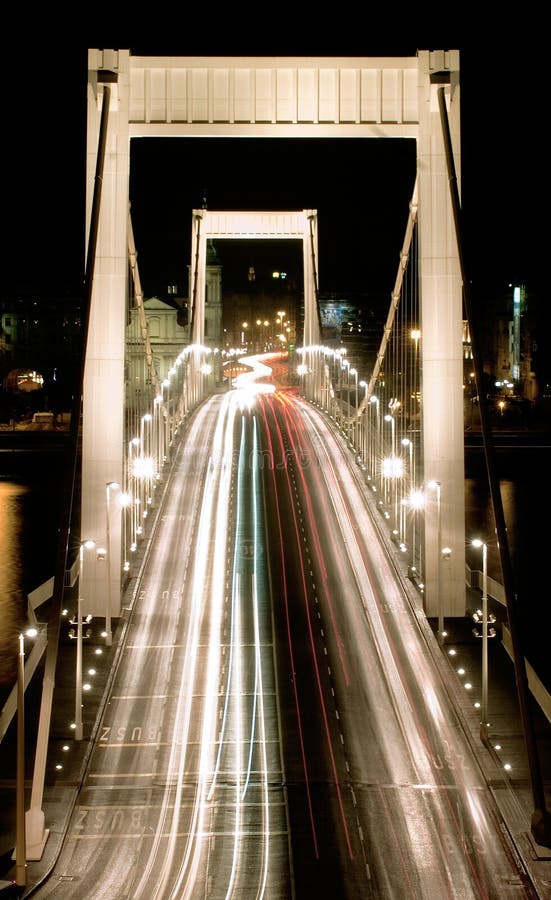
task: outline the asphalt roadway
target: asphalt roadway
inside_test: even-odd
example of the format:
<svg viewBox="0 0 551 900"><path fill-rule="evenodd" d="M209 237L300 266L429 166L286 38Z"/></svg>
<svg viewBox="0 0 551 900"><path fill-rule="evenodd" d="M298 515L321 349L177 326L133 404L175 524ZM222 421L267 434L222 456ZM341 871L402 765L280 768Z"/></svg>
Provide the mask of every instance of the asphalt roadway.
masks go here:
<svg viewBox="0 0 551 900"><path fill-rule="evenodd" d="M531 775L516 691L514 666L502 644L500 632L489 644L488 712L490 722L489 747L480 741L480 714L474 703L481 687L481 642L472 633L473 622L467 617L446 622L448 636L443 648L433 639L435 661L453 699L475 755L500 808L511 844L532 881L540 900L551 900L551 849L537 844L531 834L531 822L534 806ZM58 663L43 800L43 809L49 834L41 859L27 862L25 897L32 896L51 870L59 853L99 727L103 708L108 698L111 676L124 635L147 546L147 533L139 548L133 571L124 588L122 618L113 621L113 645L107 649L98 633L83 643L83 670L93 665L96 669L92 691L84 696L84 740L74 741L68 725L74 720L74 680L60 675L75 666L75 647L70 640L60 640ZM15 728L13 723L0 748L0 878L15 879L16 871L12 856L15 843ZM544 786L547 810L551 810L551 724L534 701L530 703L542 782ZM30 798L33 758L26 759L26 809ZM38 685L27 690L26 707L39 703L40 686L37 678ZM480 592L468 588L468 606L474 609L480 605ZM435 630L436 622L428 621L421 613L419 620L422 628ZM403 564L389 540L389 545L399 564ZM103 649L99 665L95 651Z"/></svg>

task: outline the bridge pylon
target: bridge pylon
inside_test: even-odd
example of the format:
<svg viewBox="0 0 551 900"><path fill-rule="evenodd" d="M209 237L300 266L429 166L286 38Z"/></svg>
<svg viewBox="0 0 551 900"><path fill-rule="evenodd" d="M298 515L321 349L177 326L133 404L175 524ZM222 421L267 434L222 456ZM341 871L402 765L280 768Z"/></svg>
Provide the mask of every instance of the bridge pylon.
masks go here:
<svg viewBox="0 0 551 900"><path fill-rule="evenodd" d="M439 512L434 501L426 509L426 612L432 616L441 605L446 617L465 614L465 571L461 281L436 91L444 83L455 157L460 159L460 109L459 50L421 50L414 57L340 58L282 58L161 58L132 57L129 50L93 49L89 51L87 178L87 212L89 221L104 83L110 83L111 102L83 399L82 539L105 540L105 485L123 480L125 331L128 272L126 229L129 194L130 142L133 137L346 138L403 138L416 140L419 201L419 270L422 313L424 477L441 485ZM316 290L317 248L312 254L312 227L318 223L304 210L301 231L305 256L305 346L320 345ZM107 568L91 556L85 563L82 594L91 613L102 616L105 605ZM111 614L120 613L121 532L117 522L111 529L112 557ZM201 344L203 294L196 292L193 315L194 340ZM198 267L191 278L202 291L201 273ZM195 211L203 226L211 210ZM198 244L198 260L203 266L204 248ZM198 240L207 239L208 229Z"/></svg>

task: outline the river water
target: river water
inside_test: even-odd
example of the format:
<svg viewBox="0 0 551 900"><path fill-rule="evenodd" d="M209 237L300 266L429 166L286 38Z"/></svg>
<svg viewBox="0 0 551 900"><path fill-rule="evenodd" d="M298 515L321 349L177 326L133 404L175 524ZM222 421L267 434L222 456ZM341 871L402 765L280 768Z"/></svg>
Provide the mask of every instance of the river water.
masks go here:
<svg viewBox="0 0 551 900"><path fill-rule="evenodd" d="M57 534L61 509L60 487L63 482L63 452L41 450L32 452L0 451L0 686L14 678L19 627L25 619L27 594L54 574L57 548ZM547 687L551 690L551 667L548 662L551 627L551 601L549 589L549 529L547 523L551 510L551 479L549 475L550 448L538 447L533 449L498 453L498 462L503 506L524 634L526 654ZM465 489L467 562L473 569L481 569L481 553L470 547L470 540L478 536L488 544L488 574L501 582L501 569L483 453L479 451L467 451Z"/></svg>
<svg viewBox="0 0 551 900"><path fill-rule="evenodd" d="M61 506L61 487L64 475L64 454L59 450L41 450L37 451L0 450L0 686L12 682L16 673L17 637L23 624L27 621L27 595L54 574L57 549L57 536Z"/></svg>

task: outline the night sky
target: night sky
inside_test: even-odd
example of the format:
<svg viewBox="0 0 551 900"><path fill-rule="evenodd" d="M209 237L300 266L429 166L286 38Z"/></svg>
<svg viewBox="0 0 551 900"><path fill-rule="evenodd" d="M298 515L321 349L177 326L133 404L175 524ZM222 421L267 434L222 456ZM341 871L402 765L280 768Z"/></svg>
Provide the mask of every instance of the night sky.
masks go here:
<svg viewBox="0 0 551 900"><path fill-rule="evenodd" d="M440 13L417 15L389 14L387 23L364 22L347 11L345 22L318 16L314 32L310 20L291 24L282 6L273 6L271 14L242 12L239 20L220 17L214 7L194 22L182 13L181 27L170 17L117 29L108 13L104 29L97 9L92 26L73 26L66 38L55 32L52 14L28 36L21 28L8 37L4 73L2 164L3 251L1 291L5 296L30 291L40 294L81 295L84 271L84 224L86 77L87 47L129 47L134 55L253 56L412 56L420 48L460 48L462 79L462 197L468 270L474 290L499 290L510 281L524 282L533 294L545 296L546 146L543 135L545 87L543 29L526 13L507 24L500 18L500 34L467 15L452 25L442 23ZM318 209L321 291L365 291L391 296L414 178L414 142L387 140L247 141L174 139L132 142L131 203L141 278L146 295L163 292L170 281L185 285L190 257L190 212L206 198L210 209ZM251 252L244 248L241 261L225 248L223 258L227 285L241 277ZM292 265L296 250L280 248L280 267ZM167 42L166 34L182 36Z"/></svg>

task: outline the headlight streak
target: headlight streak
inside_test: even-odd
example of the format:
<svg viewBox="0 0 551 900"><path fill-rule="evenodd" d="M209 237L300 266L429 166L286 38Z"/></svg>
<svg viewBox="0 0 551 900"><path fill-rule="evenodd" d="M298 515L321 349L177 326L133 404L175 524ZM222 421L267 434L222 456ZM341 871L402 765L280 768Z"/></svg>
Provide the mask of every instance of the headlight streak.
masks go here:
<svg viewBox="0 0 551 900"><path fill-rule="evenodd" d="M335 510L332 514L333 517L339 504L335 504L335 496L341 496L340 478L337 478L334 470L332 461L330 459L328 463L329 466L334 486L332 492L327 476L325 466L320 466L321 471L325 475L330 496L333 495L333 505L335 506ZM357 542L354 534L354 530L350 524L351 531L345 528L345 533L347 536L345 542L350 553L350 548L355 546ZM398 719L400 722L403 715L403 709L397 704L392 692L391 693L392 702ZM345 477L346 479L347 471L345 466L340 466L339 471L344 481ZM416 755L412 747L409 754L410 759L412 762L416 760ZM341 498L340 503L343 509L347 508L347 502ZM417 830L414 829L411 835L412 840L415 840L417 835ZM401 732L402 735L410 733L408 728L404 731L404 727L402 725ZM289 431L293 427L292 422L292 416L288 424ZM478 880L477 873L473 871L474 880ZM348 511L345 516L347 520L350 525L349 515ZM421 749L420 758L422 759L426 758ZM410 709L409 704L409 700L405 700L406 707ZM389 816L389 823L392 827L392 823L390 819L391 813L386 814ZM356 572L356 584L359 584L358 579L358 575ZM305 495L309 494L307 489L305 486ZM435 817L435 822L438 818L438 810ZM325 453L325 442L322 445ZM351 557L351 562L354 555L353 551ZM316 527L314 523L311 523L312 527ZM402 675L402 687L403 685L403 673ZM310 417L307 412L307 418L311 418ZM404 863L405 866L405 857L403 857ZM277 399L281 399L280 394ZM316 469L316 474L318 474L318 469ZM393 584L393 588L395 591L395 587ZM396 683L395 679L392 680ZM418 732L414 735L417 736ZM387 658L385 657L385 663Z"/></svg>
<svg viewBox="0 0 551 900"><path fill-rule="evenodd" d="M234 768L235 817L232 865L225 897L230 898L238 888L242 863L244 805L250 780L255 733L258 725L260 732L261 756L261 779L263 795L262 824L262 862L257 897L262 899L266 889L269 859L268 839L269 835L268 786L265 722L256 572L251 572L251 579L255 653L254 686L247 766L244 771L243 749L245 738L243 723L242 704L245 698L242 666L246 663L241 624L241 605L248 600L246 589L242 591L240 569L242 558L239 551L244 527L243 514L250 500L253 508L253 549L252 560L255 567L259 552L259 483L257 449L257 422L253 419L253 463L252 484L249 479L246 431L247 419L242 415L241 433L238 462L235 533L231 606L230 651L223 715L218 741L218 752L208 799L212 801L221 769L222 753L227 753L232 744L235 749ZM232 710L232 741L224 737L229 728L230 710ZM249 876L251 870L245 869Z"/></svg>
<svg viewBox="0 0 551 900"><path fill-rule="evenodd" d="M370 581L372 594L375 604L370 604L370 614L377 609L377 626L373 628L373 635L378 645L383 633L386 641L379 648L379 653L384 652L385 666L388 670L389 657L392 659L394 674L393 682L394 686L398 683L407 696L405 707L414 721L402 730L409 743L414 735L417 739L418 748L417 761L421 758L425 758L428 764L434 753L430 739L416 709L415 704L409 694L409 687L399 659L392 639L388 631L388 623L380 614L377 591L371 580L370 568L365 548L359 552L365 561L365 570ZM330 495L339 498L339 503L334 502L335 510L341 521L341 526L348 534L347 541L358 544L349 520L349 503L343 495L341 486L335 474L332 461L329 455L329 448L334 443L324 440L321 445L327 458L326 465L321 467L323 472L330 471L332 485L326 477ZM458 789L466 791L466 801L468 808L473 808L465 780L465 772L461 769L460 760L456 758L454 733L450 731L447 743L450 763L455 772ZM484 868L476 869L470 854L465 853L466 866L481 896L488 896L487 876ZM464 846L464 829L456 810L451 802L448 789L443 790L443 804L447 806L450 819L454 826L460 846ZM431 773L427 781L446 787L443 775L437 768L435 774ZM362 541L365 546L367 538L366 532L372 531L373 527L366 515L362 530ZM317 421L308 408L306 416L314 430L318 430ZM442 727L437 731L441 741L444 737L447 730L447 722L441 720ZM370 543L382 554L375 535ZM481 829L481 821L476 817L473 822L477 828ZM404 714L404 706L397 704L400 716ZM396 593L396 587L390 578L390 589ZM438 809L435 816L435 822L442 813ZM338 510L347 510L344 519ZM434 702L427 707L433 712ZM398 604L403 603L401 597L397 596ZM483 865L484 859L479 857L478 861ZM412 759L416 758L411 747Z"/></svg>
<svg viewBox="0 0 551 900"><path fill-rule="evenodd" d="M350 676L346 662L342 640L339 630L336 626L334 608L331 593L328 587L327 571L324 562L324 555L319 538L319 534L315 525L316 519L312 509L310 493L307 488L302 468L299 464L298 469L299 476L303 486L303 496L312 528L311 537L321 571L321 576L323 580L333 632L338 650L341 665L346 684L350 683ZM292 435L297 433L296 424L296 417L290 414L289 410L295 407L294 401L278 393L277 399L282 403L289 434L296 460L301 459L302 455L298 442L298 436L295 442Z"/></svg>
<svg viewBox="0 0 551 900"><path fill-rule="evenodd" d="M300 538L296 510L291 482L286 468L287 488L290 500L290 507L292 511L296 545L299 551L301 571L302 591L311 651L313 667L323 721L328 753L330 758L338 804L349 857L354 858L346 814L345 813L340 780L333 748L331 729L330 729L327 710L317 655L307 586L306 581L302 542ZM279 437L280 446L284 454L284 443L279 425L274 417Z"/></svg>
<svg viewBox="0 0 551 900"><path fill-rule="evenodd" d="M204 584L208 569L209 554L216 495L219 484L219 474L209 465L206 478L197 537L191 601L190 619L175 718L175 727L158 825L140 881L132 896L136 898L143 896L149 898L163 896L173 864L176 841L178 833L186 755L197 668L199 641L199 628L204 610ZM192 852L195 847L195 862L192 871L188 877L188 884L197 868L200 849L197 845L198 829L201 807L200 782L195 792L193 813L183 860L179 868L178 886L182 882ZM169 804L173 795L174 799L171 823L160 876L156 877L154 889L150 881L151 873L159 855L161 840L166 839L165 824L169 817ZM220 414L214 438L215 455L223 444L222 435L225 416ZM227 508L229 491L226 486L227 497L218 499L218 507ZM219 579L211 578L213 596L219 591ZM225 537L223 537L221 553L225 554ZM227 437L224 443L227 451L228 444ZM191 888L186 887L186 896ZM173 787L174 777L177 784Z"/></svg>
<svg viewBox="0 0 551 900"><path fill-rule="evenodd" d="M225 424L223 444L221 441L221 430L216 433L218 440L215 444L216 456L222 461L220 487L214 525L215 539L210 598L209 637L209 650L202 725L197 790L196 796L201 800L195 804L192 826L189 833L195 836L193 857L190 865L190 842L186 847L186 853L182 861L179 874L171 895L172 900L194 897L196 892L196 878L203 846L199 841L207 836L204 830L204 820L210 805L209 798L213 767L213 757L212 748L216 742L218 698L221 660L221 627L224 597L222 588L226 566L227 529L228 523L227 516L233 473L232 469L234 425L238 407L232 396L226 403L229 409ZM182 894L180 890L185 876L186 882Z"/></svg>
<svg viewBox="0 0 551 900"><path fill-rule="evenodd" d="M70 873L73 884L59 887L54 873L46 893L131 898L155 840L158 848L139 900L195 900L199 897L260 900L293 895L340 896L342 892L423 900L439 897L466 900L530 896L522 866L492 797L496 784L487 785L416 621L425 622L420 608L399 589L400 558L379 542L379 514L348 449L327 419L294 396L292 387L272 399L236 390L214 397L189 420L184 444L178 448L171 481L165 481L148 564L141 581L121 668L120 690L113 692L102 725L101 752L94 754L55 872ZM301 587L301 567L308 589L322 682L340 772L355 856L348 863L317 693ZM239 697L232 693L218 783L209 802L227 685L233 594L237 595L240 638L234 649L239 656ZM244 551L234 572L237 475L244 418L249 466L242 490ZM329 590L350 679L349 691L338 658L338 640L331 631L324 589ZM402 734L410 726L393 694L395 678L401 678L416 735ZM207 505L212 519L208 551L195 547ZM291 488L301 537L296 553L292 515L285 496ZM194 615L200 615L196 662L183 671L191 655ZM202 612L197 613L195 575L203 567ZM325 870L342 876L343 891L329 888ZM431 759L431 776L423 782L416 780L426 759ZM232 712L237 702L242 729L237 742ZM190 713L181 687L190 674L195 683L188 685ZM284 435L284 455L270 453ZM317 885L310 888L303 874L311 871ZM236 779L233 772L236 756L241 750ZM357 583L363 565L363 591Z"/></svg>
<svg viewBox="0 0 551 900"><path fill-rule="evenodd" d="M273 393L275 390L275 385L268 383L259 382L258 379L271 376L272 372L271 368L260 361L260 357L256 356L242 356L239 361L250 367L250 371L239 374L234 381L235 386L253 399L256 394L261 393Z"/></svg>
<svg viewBox="0 0 551 900"><path fill-rule="evenodd" d="M290 621L289 602L285 564L285 552L280 508L278 500L277 487L275 475L275 466L271 467L274 492L274 500L276 509L277 531L279 538L281 569L288 649L292 672L295 673L295 664ZM319 849L312 800L309 771L306 756L301 711L296 681L293 676L293 691L302 763L304 774L307 803L315 857L319 859ZM270 433L268 426L265 406L262 404L262 412L265 423L265 433L269 444L270 458L275 459ZM271 414L275 417L271 403L270 405Z"/></svg>
<svg viewBox="0 0 551 900"><path fill-rule="evenodd" d="M241 531L241 522L243 507L242 493L243 489L242 469L244 453L242 453L244 438L244 417L242 417L242 423L238 466L237 487L235 533L233 560L233 572L231 598L231 613L228 670L222 720L218 741L218 750L211 783L207 798L208 802L212 801L220 770L231 697L232 681L234 670L234 655L237 644L235 635L236 621L235 611L239 593L238 538Z"/></svg>
<svg viewBox="0 0 551 900"><path fill-rule="evenodd" d="M233 889L238 876L239 866L239 852L242 833L243 803L241 792L242 755L243 730L241 705L242 701L241 642L241 612L240 608L241 600L239 588L239 573L235 573L235 590L232 595L232 624L235 617L235 626L232 630L232 644L235 640L235 651L232 655L231 680L231 685L234 703L235 731L235 758L234 762L235 802L234 839L232 865L228 886L226 892L226 898L232 897Z"/></svg>
<svg viewBox="0 0 551 900"><path fill-rule="evenodd" d="M83 896L134 897L144 860L151 868L139 900L195 900L199 897L260 900L292 894L296 789L299 785L300 838L306 859L313 856L307 822L309 811L317 858L341 873L347 887L358 874L356 896L362 896L362 859L371 882L367 894L414 899L527 897L523 872L495 806L438 674L434 671L410 607L377 535L378 511L370 522L371 496L361 489L362 476L324 418L292 397L293 389L273 397L257 397L252 408L240 389L217 397L210 408L230 410L221 441L208 453L221 418L193 416L185 436L192 446L179 448L173 487L166 484L148 571L137 599L123 690L113 693L101 753L115 761L109 768L91 763L87 792L77 806L57 872L72 872L75 884L49 889ZM307 670L312 665L300 594L300 564L310 595L320 664L331 727L333 707L327 688L324 664L337 660L337 642L329 630L320 569L328 572L342 645L352 679L347 693L340 667L329 666L347 771L342 787L351 791L355 809L345 806L350 823L355 813L364 849L347 865L344 846L333 860L334 846L342 844L333 780L326 753L319 783L314 776L316 753L326 745L315 685ZM209 803L227 684L234 581L240 626L238 691L232 693L218 782ZM246 419L248 470L242 489L244 550L237 571L231 569L236 548L239 433ZM402 738L402 707L392 698L395 678L401 678L417 732L408 748ZM192 555L207 505L211 508L210 550L203 560ZM306 680L317 720L317 745L302 735ZM292 721L294 732L289 778L283 744L275 761L281 724ZM287 510L285 493L292 487L301 541L294 566L293 509ZM295 640L295 613L302 622L306 668L301 670ZM421 762L431 758L431 777L414 784L417 745ZM196 661L188 684L191 633L197 634L194 615L200 618ZM376 723L366 728L367 742L349 726L351 717L367 719ZM196 567L203 565L202 612L196 611ZM330 815L318 814L317 787L331 804ZM274 575L276 617L268 624L271 579ZM240 787L241 821L234 824L235 791ZM236 741L234 708L237 701L242 730ZM277 672L278 646L285 658L285 673ZM322 885L305 893L321 897L328 889ZM381 648L394 655L388 672ZM280 445L284 434L284 455L265 452ZM233 778L233 764L240 747L238 778ZM363 566L364 597L356 578ZM180 816L171 809L177 794ZM268 424L273 415L282 431ZM182 691L189 691L190 713ZM158 848L151 864L152 841ZM301 406L295 419L292 404Z"/></svg>
<svg viewBox="0 0 551 900"><path fill-rule="evenodd" d="M353 528L348 517L348 513L344 513L344 524L342 520L343 513L339 511L340 505L334 496L340 492L340 480L345 478L345 467L341 465L337 477L333 460L325 458L323 442L320 437L319 445L322 449L323 457L310 474L317 480L325 480L328 489L317 491L322 499L328 494L331 506L326 511L326 520L336 520L340 525L359 597L363 594L361 584L365 584L365 575L362 579L363 568L359 563L359 555ZM400 724L399 737L407 740L408 729L403 724L404 710L396 700L395 694L391 692L390 699L396 719ZM411 777L409 773L411 767L415 768L419 754L411 747L408 756L408 772L395 772L394 776L396 783L408 783ZM396 846L402 863L404 880L409 884L408 855L403 851L396 836ZM395 834L392 812L385 801L381 806L387 816L389 832ZM289 432L297 430L293 425L294 417L288 412L286 416ZM316 532L316 518L310 506L310 529ZM420 828L417 823L411 832L411 841L418 840ZM304 475L301 471L304 490L304 498L308 497L311 489L307 486ZM379 657L384 670L388 662L388 656L382 656L379 648ZM387 735L381 734L381 749L388 745ZM328 481L332 479L335 486L333 491ZM405 706L409 709L409 700L404 699ZM377 645L377 636L373 633L373 639ZM335 562L338 566L341 561L337 558ZM311 422L309 426L315 430L315 426ZM413 780L418 781L418 774ZM293 403L287 403L288 408ZM413 890L411 896L416 896ZM388 763L392 762L391 755ZM425 758L421 752L421 759ZM352 561L356 558L356 564Z"/></svg>
<svg viewBox="0 0 551 900"><path fill-rule="evenodd" d="M252 589L253 595L254 628L255 646L255 702L258 690L260 717L260 736L262 767L263 815L263 835L262 848L263 858L261 871L262 875L260 889L257 895L258 900L263 897L266 889L269 864L270 815L268 787L268 769L266 743L266 724L264 704L264 693L261 654L261 639L259 623L258 596L257 590L258 582L256 569L259 556L259 525L260 511L258 506L262 491L259 475L258 456L258 419L254 416L253 453L254 464L253 477L254 509L254 568Z"/></svg>
<svg viewBox="0 0 551 900"><path fill-rule="evenodd" d="M253 510L253 572L251 576L252 600L253 610L255 645L255 670L252 713L250 731L248 760L243 788L243 800L249 784L254 746L254 736L256 728L258 692L261 681L261 670L259 666L258 641L258 614L256 592L256 564L258 553L258 520L257 497L258 475L257 444L257 419L253 417L253 446L252 459L253 467L251 491L250 497Z"/></svg>
<svg viewBox="0 0 551 900"><path fill-rule="evenodd" d="M427 742L421 740L422 730L415 714L415 705L407 689L407 683L397 659L385 620L381 613L377 589L372 580L366 555L359 544L356 531L352 523L350 510L340 485L343 475L341 466L339 479L335 471L334 463L327 448L326 441L320 440L319 445L322 449L325 457L322 465L317 468L322 472L332 502L334 513L346 543L348 554L362 600L369 614L368 620L371 624L374 643L377 647L380 659L384 661L388 682L392 685L391 698L397 717L402 724L403 739L409 744L409 755L416 770L415 778L417 782L429 782L433 777L430 760L432 754L427 751ZM308 413L307 418L312 429L319 435L319 425ZM392 582L391 586L392 594L397 594L396 586ZM397 595L397 603L402 603L401 598ZM364 527L363 540L365 544L366 536ZM371 544L377 539L374 534Z"/></svg>
<svg viewBox="0 0 551 900"><path fill-rule="evenodd" d="M235 816L232 866L225 898L232 897L234 885L238 877L240 843L242 830L243 804L241 788L243 733L242 706L242 653L240 575L235 556L241 529L241 515L243 495L244 468L246 459L245 446L245 417L242 416L242 422L239 456L238 487L238 522L235 530L234 577L232 596L232 637L231 642L232 652L228 683L228 691L227 696L232 695L235 726L235 734L234 743L235 749L234 770ZM222 732L220 739L220 748L225 737Z"/></svg>
<svg viewBox="0 0 551 900"><path fill-rule="evenodd" d="M155 533L148 565L135 598L135 613L131 617L121 659L125 690L114 692L106 710L104 734L110 727L110 735L127 735L128 743L112 741L111 736L101 743L102 751L111 750L108 768L91 760L87 783L97 783L97 778L109 790L116 792L118 785L153 781L149 790L160 800L150 807L153 826L132 835L120 834L118 826L107 826L91 834L98 848L94 854L81 858L72 853L70 865L77 887L73 886L79 898L96 896L98 891L106 897L132 896L133 887L141 877L141 864L147 860L155 833L166 784L165 777L171 740L162 741L162 728L174 729L173 721L167 721L167 715L175 712L189 620L189 603L183 604L182 599L189 591L193 565L190 549L201 513L201 500L206 482L206 469L202 462L198 467L193 457L180 445L175 460L173 484L164 486L159 501L162 510ZM222 398L216 397L211 405L198 411L189 424L188 438L191 445L211 445L217 419L211 411L218 408ZM131 727L131 718L141 714L152 742L136 744L134 735L142 736L146 727ZM125 853L124 844L127 838L139 849L137 856ZM155 682L148 680L146 673L154 652ZM182 552L175 560L167 548L181 542ZM181 517L183 497L190 514ZM157 745L156 762L148 754ZM144 893L148 900L154 893L146 888ZM94 803L102 818L105 809ZM118 823L120 814L116 811L114 821ZM83 835L77 825L79 839ZM161 856L165 848L161 840Z"/></svg>

